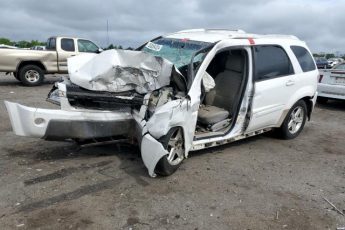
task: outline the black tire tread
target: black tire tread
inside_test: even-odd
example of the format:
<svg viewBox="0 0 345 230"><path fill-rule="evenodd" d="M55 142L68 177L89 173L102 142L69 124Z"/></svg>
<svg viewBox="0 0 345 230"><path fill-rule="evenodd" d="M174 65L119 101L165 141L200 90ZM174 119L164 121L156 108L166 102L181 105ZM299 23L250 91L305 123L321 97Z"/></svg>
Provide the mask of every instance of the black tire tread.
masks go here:
<svg viewBox="0 0 345 230"><path fill-rule="evenodd" d="M168 156L163 156L159 161L156 166L155 171L155 173L161 176L169 176L171 175L179 168L183 161L181 161L181 163L177 165L172 165L168 162L167 157ZM163 136L159 141L164 145L162 146L166 149L171 136L176 130L176 129L180 129L180 127L176 127L171 129L170 130L165 136Z"/></svg>
<svg viewBox="0 0 345 230"><path fill-rule="evenodd" d="M307 119L307 108L306 104L303 100L299 100L291 107L284 120L284 121L281 126L277 131L279 137L286 140L295 138L296 137L300 134L303 129ZM288 124L290 116L290 115L292 112L297 106L302 106L302 107L304 110L304 117L302 125L299 131L294 134L291 134L288 130Z"/></svg>

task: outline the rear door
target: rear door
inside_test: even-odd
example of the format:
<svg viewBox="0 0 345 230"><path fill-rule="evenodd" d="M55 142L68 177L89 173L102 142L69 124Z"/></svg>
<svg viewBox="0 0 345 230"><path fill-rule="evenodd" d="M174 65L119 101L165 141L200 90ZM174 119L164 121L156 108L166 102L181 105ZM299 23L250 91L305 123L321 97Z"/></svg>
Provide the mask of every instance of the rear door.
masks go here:
<svg viewBox="0 0 345 230"><path fill-rule="evenodd" d="M60 38L62 39L58 39L57 47L58 47L57 51L58 57L58 64L59 72L63 73L67 73L68 69L67 68L67 58L74 56L77 54L76 45L75 39L71 38Z"/></svg>
<svg viewBox="0 0 345 230"><path fill-rule="evenodd" d="M253 75L254 83L254 91L251 114L251 119L246 132L249 132L276 125L283 114L285 106L288 102L290 97L296 89L295 81L296 81L293 68L290 60L286 52L281 46L275 45L258 45L253 47L254 63L254 71Z"/></svg>

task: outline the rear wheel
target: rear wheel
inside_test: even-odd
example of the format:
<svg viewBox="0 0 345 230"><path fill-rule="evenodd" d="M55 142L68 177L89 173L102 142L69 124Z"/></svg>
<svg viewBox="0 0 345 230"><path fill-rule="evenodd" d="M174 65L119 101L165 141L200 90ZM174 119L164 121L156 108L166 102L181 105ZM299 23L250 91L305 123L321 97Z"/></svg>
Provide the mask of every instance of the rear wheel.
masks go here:
<svg viewBox="0 0 345 230"><path fill-rule="evenodd" d="M35 65L25 65L27 66L23 66L19 71L19 78L22 83L27 86L37 86L41 84L43 82L44 78L44 74L43 70L39 67Z"/></svg>
<svg viewBox="0 0 345 230"><path fill-rule="evenodd" d="M303 129L304 126L306 121L307 115L307 107L304 101L300 100L292 106L292 107L288 113L282 125L279 130L280 136L284 139L292 139L298 136Z"/></svg>
<svg viewBox="0 0 345 230"><path fill-rule="evenodd" d="M184 141L182 128L178 127L174 128L173 128L160 140L164 147L168 152L168 155L162 157L158 163L155 169L155 173L156 173L163 176L168 176L174 173L182 163L184 159L184 151L185 153L184 145Z"/></svg>

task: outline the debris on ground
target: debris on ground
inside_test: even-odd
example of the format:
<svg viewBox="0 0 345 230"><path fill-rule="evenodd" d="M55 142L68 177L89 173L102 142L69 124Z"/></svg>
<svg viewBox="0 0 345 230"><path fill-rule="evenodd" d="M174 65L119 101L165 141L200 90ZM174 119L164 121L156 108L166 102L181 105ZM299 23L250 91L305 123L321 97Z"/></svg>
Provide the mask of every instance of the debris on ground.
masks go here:
<svg viewBox="0 0 345 230"><path fill-rule="evenodd" d="M331 205L337 212L344 216L345 216L345 214L332 203L326 198L324 197L322 197L325 201Z"/></svg>

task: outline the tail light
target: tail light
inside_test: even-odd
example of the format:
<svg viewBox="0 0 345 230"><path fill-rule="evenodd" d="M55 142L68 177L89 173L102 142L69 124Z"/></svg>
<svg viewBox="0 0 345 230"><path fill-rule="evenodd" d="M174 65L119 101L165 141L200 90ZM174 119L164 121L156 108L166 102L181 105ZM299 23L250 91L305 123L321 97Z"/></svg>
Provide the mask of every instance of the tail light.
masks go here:
<svg viewBox="0 0 345 230"><path fill-rule="evenodd" d="M320 74L319 77L318 81L320 84L323 78L323 75Z"/></svg>

